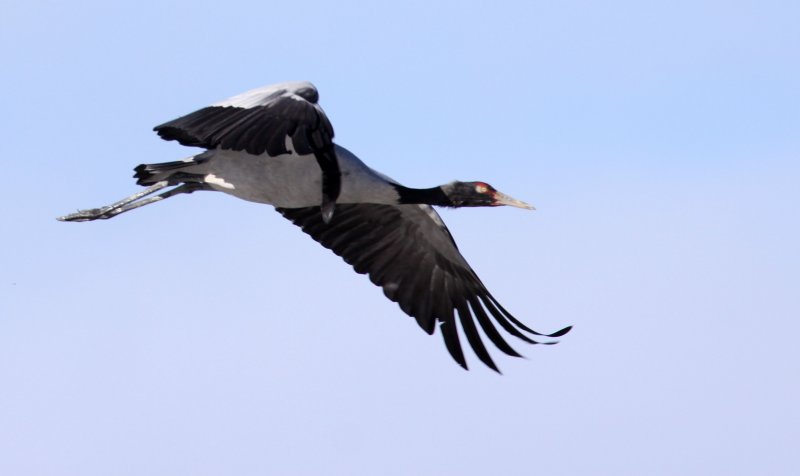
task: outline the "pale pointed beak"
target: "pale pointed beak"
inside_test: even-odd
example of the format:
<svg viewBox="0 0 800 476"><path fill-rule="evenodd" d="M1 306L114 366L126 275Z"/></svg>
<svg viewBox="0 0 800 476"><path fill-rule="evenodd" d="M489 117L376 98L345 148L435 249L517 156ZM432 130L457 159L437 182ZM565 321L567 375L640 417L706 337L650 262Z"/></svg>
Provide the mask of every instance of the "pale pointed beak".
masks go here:
<svg viewBox="0 0 800 476"><path fill-rule="evenodd" d="M535 207L525 202L521 201L502 193L498 191L494 195L495 201L493 205L496 206L504 205L511 206L524 209L535 210Z"/></svg>

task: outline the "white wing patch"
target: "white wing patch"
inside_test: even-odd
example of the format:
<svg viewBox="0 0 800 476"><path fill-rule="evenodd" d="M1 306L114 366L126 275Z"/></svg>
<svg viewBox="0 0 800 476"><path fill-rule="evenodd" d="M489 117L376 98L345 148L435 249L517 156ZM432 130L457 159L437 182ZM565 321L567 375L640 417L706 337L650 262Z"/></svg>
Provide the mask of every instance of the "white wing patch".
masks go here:
<svg viewBox="0 0 800 476"><path fill-rule="evenodd" d="M285 138L284 144L287 151L288 151L288 155L295 155L296 153L293 141L291 137L287 135Z"/></svg>
<svg viewBox="0 0 800 476"><path fill-rule="evenodd" d="M230 107L249 108L266 105L275 99L275 94L284 91L280 96L289 97L298 101L304 101L306 100L294 93L297 90L309 88L313 89L313 85L309 82L305 81L294 81L290 82L285 82L250 90L219 102L212 104L212 106L223 107Z"/></svg>
<svg viewBox="0 0 800 476"><path fill-rule="evenodd" d="M218 186L219 187L231 190L235 189L234 185L230 183L225 181L222 177L219 177L214 174L209 174L204 177L204 181L209 184Z"/></svg>
<svg viewBox="0 0 800 476"><path fill-rule="evenodd" d="M445 229L445 224L439 215L431 205L422 205L417 205L439 226Z"/></svg>

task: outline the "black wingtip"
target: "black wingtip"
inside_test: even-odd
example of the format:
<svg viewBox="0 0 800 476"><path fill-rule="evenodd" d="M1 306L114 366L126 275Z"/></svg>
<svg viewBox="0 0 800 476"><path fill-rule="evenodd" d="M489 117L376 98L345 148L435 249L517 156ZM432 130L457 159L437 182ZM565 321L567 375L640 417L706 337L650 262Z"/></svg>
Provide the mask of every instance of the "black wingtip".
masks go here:
<svg viewBox="0 0 800 476"><path fill-rule="evenodd" d="M554 333L546 335L548 336L546 337L557 338L555 337L560 337L566 334L571 330L573 326L570 325Z"/></svg>
<svg viewBox="0 0 800 476"><path fill-rule="evenodd" d="M456 326L454 317L452 314L447 318L440 320L439 327L448 352L454 360L465 370L469 370L461 345Z"/></svg>

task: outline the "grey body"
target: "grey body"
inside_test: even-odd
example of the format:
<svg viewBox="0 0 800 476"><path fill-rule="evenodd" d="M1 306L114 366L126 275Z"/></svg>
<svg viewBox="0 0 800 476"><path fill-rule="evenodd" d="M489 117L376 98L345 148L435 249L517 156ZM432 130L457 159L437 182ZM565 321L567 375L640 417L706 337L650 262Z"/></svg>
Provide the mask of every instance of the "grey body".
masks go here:
<svg viewBox="0 0 800 476"><path fill-rule="evenodd" d="M272 205L283 208L296 208L318 206L322 200L322 174L313 154L296 155L287 138L287 147L291 152L273 157L266 153L251 155L246 152L218 149L207 151L194 157L196 164L184 166L180 171L203 176L204 182L214 189L248 201ZM395 204L400 199L395 189L387 185L387 178L370 168L344 147L333 145L342 177L341 191L336 203L372 203Z"/></svg>

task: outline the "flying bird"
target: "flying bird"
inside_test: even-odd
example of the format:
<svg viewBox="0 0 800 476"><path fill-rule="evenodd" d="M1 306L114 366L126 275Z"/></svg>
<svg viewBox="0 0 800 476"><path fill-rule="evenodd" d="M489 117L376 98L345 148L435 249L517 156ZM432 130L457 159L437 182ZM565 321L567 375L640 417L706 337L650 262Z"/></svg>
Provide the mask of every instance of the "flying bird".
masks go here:
<svg viewBox="0 0 800 476"><path fill-rule="evenodd" d="M206 150L180 161L138 165L134 170L137 184L148 187L109 206L84 210L57 218L62 221L87 221L112 218L120 214L180 194L198 191L219 191L250 201L273 205L277 211L326 248L343 258L357 273L365 274L428 334L433 334L438 324L448 352L461 367L468 369L457 327L458 323L477 357L491 369L499 372L479 333L478 326L493 345L508 356L522 356L511 347L496 325L512 336L531 344L551 344L571 329L571 325L549 335L536 332L514 317L492 296L459 251L447 227L432 206L454 207L509 206L533 210L531 205L501 193L485 182L453 182L430 188L409 188L368 167L350 151L333 142L334 129L320 106L318 90L309 82L286 82L251 90L154 127L159 137Z"/></svg>

